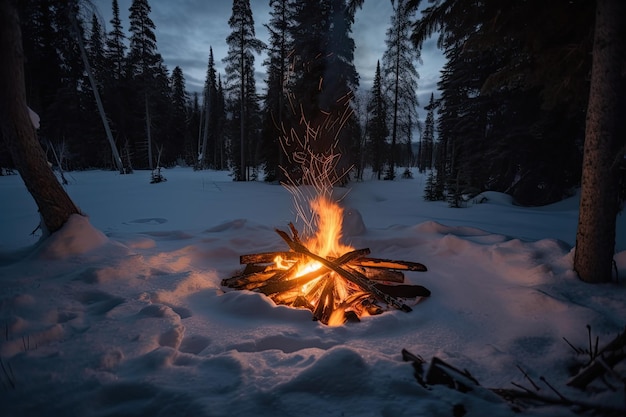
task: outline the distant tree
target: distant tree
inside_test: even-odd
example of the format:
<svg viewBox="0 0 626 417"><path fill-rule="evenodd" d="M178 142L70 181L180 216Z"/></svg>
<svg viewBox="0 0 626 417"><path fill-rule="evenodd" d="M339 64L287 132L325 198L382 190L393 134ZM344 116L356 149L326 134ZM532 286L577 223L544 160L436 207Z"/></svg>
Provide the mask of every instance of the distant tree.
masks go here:
<svg viewBox="0 0 626 417"><path fill-rule="evenodd" d="M112 74L112 78L116 80L121 80L124 75L124 68L126 49L125 41L126 37L122 28L119 9L118 0L112 0L112 18L110 21L112 27L111 31L107 34L106 41L106 50L105 54L108 62L109 68L113 68Z"/></svg>
<svg viewBox="0 0 626 417"><path fill-rule="evenodd" d="M117 139L117 146L125 149L125 163L124 170L127 174L132 172L132 164L130 156L130 145L129 141L133 116L130 101L133 90L130 80L127 76L126 65L126 37L121 22L118 1L112 0L112 7L111 30L107 33L105 43L105 51L106 67L110 70L105 73L103 93L104 108L107 112L107 116L111 123L111 128Z"/></svg>
<svg viewBox="0 0 626 417"><path fill-rule="evenodd" d="M377 174L379 180L381 179L387 147L387 139L389 132L387 121L387 102L383 91L382 78L380 67L380 63L378 60L367 110L370 115L369 120L367 150L368 159L371 163L373 172Z"/></svg>
<svg viewBox="0 0 626 417"><path fill-rule="evenodd" d="M435 132L435 125L434 112L436 105L434 98L434 93L431 93L429 104L425 108L427 111L427 115L425 121L424 133L420 142L418 162L420 172L432 169L433 165L434 136Z"/></svg>
<svg viewBox="0 0 626 417"><path fill-rule="evenodd" d="M188 163L193 166L195 171L199 167L198 162L199 151L201 144L202 134L201 123L202 125L201 115L200 96L198 92L193 92L189 109L190 117L189 124L191 137L196 139L196 143L192 142L192 146L190 150L191 154L191 157Z"/></svg>
<svg viewBox="0 0 626 417"><path fill-rule="evenodd" d="M361 90L356 93L352 100L352 107L354 110L354 117L358 127L358 135L355 139L355 154L353 158L353 178L362 181L365 169L369 162L368 160L367 149L369 134L370 115L367 109L371 92Z"/></svg>
<svg viewBox="0 0 626 417"><path fill-rule="evenodd" d="M408 8L405 0L398 0L395 5L390 26L387 32L385 41L387 48L383 56L383 72L386 76L385 82L389 96L389 116L391 120L391 139L387 169L385 179L392 181L395 177L395 167L399 158L397 145L400 139L400 134L402 130L408 133L412 130L411 125L417 121L417 107L418 103L416 94L418 73L415 67L415 62L420 57L410 41L410 37L412 10Z"/></svg>
<svg viewBox="0 0 626 417"><path fill-rule="evenodd" d="M100 85L101 85L104 78L104 74L108 71L105 58L105 53L103 35L103 31L97 16L93 13L91 21L91 27L90 34L86 46L89 60L93 74Z"/></svg>
<svg viewBox="0 0 626 417"><path fill-rule="evenodd" d="M219 142L222 135L218 128L218 122L220 115L220 107L218 93L217 73L215 68L215 64L212 47L210 47L208 65L203 94L203 116L204 114L202 133L202 141L199 147L199 151L196 169L205 169L210 166L214 168L218 165L217 161L219 153Z"/></svg>
<svg viewBox="0 0 626 417"><path fill-rule="evenodd" d="M623 18L626 14L626 7L622 0L597 0L596 11L590 93L587 111L581 196L574 262L574 269L582 280L588 282L606 282L611 280L613 268L615 244L616 218L619 211L619 181L626 164L626 142L622 118L626 109L624 64L626 60L626 45Z"/></svg>
<svg viewBox="0 0 626 417"><path fill-rule="evenodd" d="M127 66L128 76L132 79L135 91L133 104L135 109L143 109L143 122L145 129L145 136L141 134L141 130L136 128L135 148L147 150L147 166L153 170L153 125L155 119L156 103L162 96L164 89L168 90L167 72L163 65L162 59L157 50L154 21L149 16L151 9L147 0L133 0L129 10L129 31L131 32L129 50L127 58ZM138 140L142 135L146 140ZM137 121L142 122L138 117Z"/></svg>
<svg viewBox="0 0 626 417"><path fill-rule="evenodd" d="M104 110L102 97L109 78L109 68L105 54L104 33L95 12L91 20L91 27L86 36L85 42L76 34L74 34L80 48L84 50L84 62L86 78L84 82L85 86L82 96L85 125L82 131L83 138L72 147L77 157L77 165L92 167L101 166L113 155L118 152L114 143L106 144L105 135L112 134L110 130L103 132L103 122L99 113L100 109ZM120 172L124 172L119 159L118 158ZM98 90L96 95L93 88ZM106 119L108 125L108 118L105 114Z"/></svg>
<svg viewBox="0 0 626 417"><path fill-rule="evenodd" d="M151 8L147 0L133 0L129 10L129 31L131 32L130 43L130 47L128 59L128 65L131 76L147 76L159 65L159 59L157 49L155 32L155 25L150 16Z"/></svg>
<svg viewBox="0 0 626 417"><path fill-rule="evenodd" d="M280 167L285 165L286 160L283 148L280 143L280 138L289 123L288 104L286 94L289 78L292 71L290 64L290 58L293 54L293 43L290 35L295 3L293 0L270 0L270 20L266 26L270 35L267 53L268 57L263 63L266 67L267 76L266 81L267 89L263 103L262 154L266 181L284 180Z"/></svg>
<svg viewBox="0 0 626 417"><path fill-rule="evenodd" d="M229 151L227 148L225 137L226 113L226 100L223 85L220 74L218 73L216 106L215 110L216 118L216 132L220 133L216 136L215 161L215 168L219 170L225 170L228 166L227 155Z"/></svg>
<svg viewBox="0 0 626 417"><path fill-rule="evenodd" d="M170 120L169 124L170 126L169 133L172 137L177 149L181 152L178 157L187 163L191 161L191 156L192 140L189 125L190 120L189 107L189 97L186 91L184 75L182 69L177 65L172 72L171 83L172 90L171 95L172 99L171 104Z"/></svg>
<svg viewBox="0 0 626 417"><path fill-rule="evenodd" d="M227 57L223 59L226 64L227 78L228 85L232 92L238 91L237 97L233 97L234 120L239 122L239 143L231 143L231 146L238 148L239 163L234 166L236 181L246 181L246 145L250 146L251 141L254 134L250 129L246 130L246 120L253 115L248 113L254 109L249 108L249 104L256 98L256 91L250 91L246 88L252 86L249 80L250 74L254 74L254 57L253 52L259 54L265 45L255 37L254 22L249 0L233 0L232 14L228 22L232 31L226 40L229 47Z"/></svg>
<svg viewBox="0 0 626 417"><path fill-rule="evenodd" d="M259 177L259 171L261 147L261 142L260 138L261 130L260 98L256 91L256 81L254 67L254 59L248 56L246 66L247 66L246 75L246 85L245 90L247 90L245 108L245 124L247 128L247 142L245 147L246 153L246 164L248 168L253 170L250 175L246 174L250 180L257 180Z"/></svg>
<svg viewBox="0 0 626 417"><path fill-rule="evenodd" d="M436 175L435 171L431 170L428 175L426 183L424 190L424 199L427 201L436 201L445 200L444 189L443 184L439 183Z"/></svg>
<svg viewBox="0 0 626 417"><path fill-rule="evenodd" d="M47 159L37 139L36 131L30 118L26 100L24 70L24 55L19 18L11 0L0 0L0 59L3 63L0 67L0 130L10 152L12 159L26 186L37 204L41 217L41 227L45 236L57 231L67 222L71 215L80 213L57 179L48 164Z"/></svg>

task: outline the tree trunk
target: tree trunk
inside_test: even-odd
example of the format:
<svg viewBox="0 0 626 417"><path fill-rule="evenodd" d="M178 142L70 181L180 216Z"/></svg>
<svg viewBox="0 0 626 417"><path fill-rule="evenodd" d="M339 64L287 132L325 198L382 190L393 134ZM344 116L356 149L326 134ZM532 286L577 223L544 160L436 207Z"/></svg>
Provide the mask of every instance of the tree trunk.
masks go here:
<svg viewBox="0 0 626 417"><path fill-rule="evenodd" d="M76 16L72 13L70 17L80 51L83 62L94 96L96 103L105 131L106 136L112 151L112 155L117 168L120 174L125 174L125 172L121 158L113 137L99 92L97 85L92 72L84 45L81 32L79 29Z"/></svg>
<svg viewBox="0 0 626 417"><path fill-rule="evenodd" d="M619 159L624 157L618 155L620 138L617 131L618 119L624 115L620 113L620 97L622 93L621 62L624 40L620 33L621 20L626 14L623 0L597 0L590 91L587 113L584 149L581 197L574 263L574 269L582 280L588 282L606 282L611 280L615 241L616 218L618 210Z"/></svg>
<svg viewBox="0 0 626 417"><path fill-rule="evenodd" d="M11 0L0 0L0 71L0 120L1 128L12 158L28 190L34 198L40 212L44 234L55 232L62 227L72 214L80 213L78 209L58 181L49 165L44 152L36 136L36 131L30 118L26 101L24 70L24 55L22 47L22 36L17 12Z"/></svg>
<svg viewBox="0 0 626 417"><path fill-rule="evenodd" d="M241 23L240 55L240 70L241 74L240 99L241 100L240 107L240 166L239 181L246 181L247 179L246 175L245 146L245 100L246 96L245 91L246 76L245 71L245 64L244 31L243 23Z"/></svg>
<svg viewBox="0 0 626 417"><path fill-rule="evenodd" d="M154 169L153 164L152 148L151 127L151 123L150 110L147 91L144 95L145 99L145 106L146 128L147 142L148 160L149 168L151 171Z"/></svg>

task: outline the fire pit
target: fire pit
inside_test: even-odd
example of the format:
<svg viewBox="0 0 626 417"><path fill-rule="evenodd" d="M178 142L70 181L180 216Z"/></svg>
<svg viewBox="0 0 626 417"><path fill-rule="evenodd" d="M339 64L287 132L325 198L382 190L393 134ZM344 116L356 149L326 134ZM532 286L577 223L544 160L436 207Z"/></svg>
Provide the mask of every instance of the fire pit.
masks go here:
<svg viewBox="0 0 626 417"><path fill-rule="evenodd" d="M390 309L397 309L407 312L413 311L405 299L430 296L430 291L423 286L404 284L404 271L426 271L427 267L420 263L368 257L370 249L355 249L338 244L342 210L335 204L320 198L313 205L320 216L320 227L316 237L303 242L293 223L289 224L291 234L281 230L275 230L289 247L289 251L249 254L240 256L240 263L247 265L239 274L222 281L222 286L240 290L250 290L265 294L277 304L309 309L313 314L313 319L329 325L340 325L348 321L359 321L360 317L379 314Z"/></svg>

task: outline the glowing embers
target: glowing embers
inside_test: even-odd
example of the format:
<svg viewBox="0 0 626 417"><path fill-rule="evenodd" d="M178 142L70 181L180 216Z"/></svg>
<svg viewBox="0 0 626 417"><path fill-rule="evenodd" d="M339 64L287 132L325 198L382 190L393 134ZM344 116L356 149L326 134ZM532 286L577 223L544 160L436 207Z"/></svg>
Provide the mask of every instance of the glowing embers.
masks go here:
<svg viewBox="0 0 626 417"><path fill-rule="evenodd" d="M241 274L222 281L223 286L243 290L258 291L268 296L276 303L311 310L315 319L329 325L340 325L348 321L359 321L360 317L379 314L388 309L393 308L408 312L412 309L404 303L404 298L429 297L431 291L419 285L404 285L404 275L402 271L426 271L426 267L419 263L369 258L370 249L357 250L340 244L342 211L335 203L319 198L310 204L318 216L318 230L314 237L302 242L294 225L290 224L291 236L282 230L275 230L289 246L290 251L253 254L240 256L240 264L247 264Z"/></svg>

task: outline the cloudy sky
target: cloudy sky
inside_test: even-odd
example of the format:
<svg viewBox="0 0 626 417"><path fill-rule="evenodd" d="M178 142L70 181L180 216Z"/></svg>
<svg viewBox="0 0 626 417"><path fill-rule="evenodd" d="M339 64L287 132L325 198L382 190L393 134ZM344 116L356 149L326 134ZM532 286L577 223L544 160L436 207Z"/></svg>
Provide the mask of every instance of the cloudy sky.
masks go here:
<svg viewBox="0 0 626 417"><path fill-rule="evenodd" d="M228 47L225 40L231 30L227 24L232 12L232 0L150 0L151 18L156 25L157 48L170 72L176 66L180 66L184 73L187 89L192 92L200 92L204 84L210 47L212 46L218 72L224 74L224 66L222 60L227 54ZM370 88L377 60L381 58L385 50L385 33L390 23L392 11L391 0L365 0L363 8L357 11L352 35L356 45L355 56L355 65L360 77L360 87L365 90ZM435 92L440 70L445 61L436 46L436 40L432 39L425 43L422 53L422 62L415 65L421 77L418 83L418 92L420 107L427 105L431 92ZM268 33L263 24L269 20L269 0L251 0L251 4L257 38L267 42ZM106 31L111 30L111 0L91 0L102 20ZM127 32L129 24L128 11L132 0L118 0L123 29ZM260 77L256 84L259 90L265 86L262 81L264 77L263 56L258 56L255 62L255 68ZM424 112L420 110L422 122Z"/></svg>

